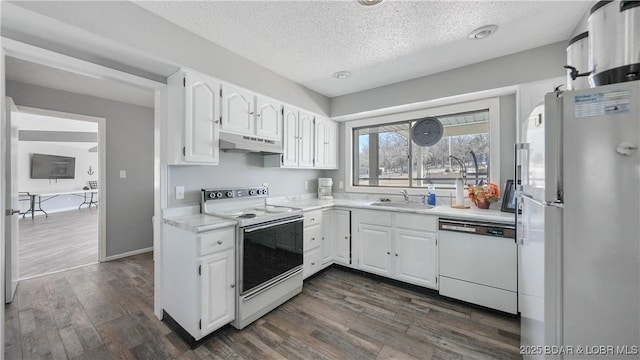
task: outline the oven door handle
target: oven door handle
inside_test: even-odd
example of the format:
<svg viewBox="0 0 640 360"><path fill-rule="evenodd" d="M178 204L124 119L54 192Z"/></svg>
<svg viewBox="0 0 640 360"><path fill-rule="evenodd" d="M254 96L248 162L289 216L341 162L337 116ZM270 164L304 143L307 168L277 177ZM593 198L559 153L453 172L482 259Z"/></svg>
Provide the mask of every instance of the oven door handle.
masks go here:
<svg viewBox="0 0 640 360"><path fill-rule="evenodd" d="M264 225L253 227L248 227L243 229L244 232L247 233L272 227L286 224L296 222L303 221L304 217L299 217L301 218L296 218L284 221L271 223Z"/></svg>

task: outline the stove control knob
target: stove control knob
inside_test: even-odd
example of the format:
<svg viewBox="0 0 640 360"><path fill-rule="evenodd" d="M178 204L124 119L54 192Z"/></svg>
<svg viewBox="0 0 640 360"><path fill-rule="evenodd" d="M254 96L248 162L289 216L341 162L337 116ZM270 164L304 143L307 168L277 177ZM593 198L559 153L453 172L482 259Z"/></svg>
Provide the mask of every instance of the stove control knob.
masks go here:
<svg viewBox="0 0 640 360"><path fill-rule="evenodd" d="M256 195L256 190L249 190L249 195L251 196Z"/></svg>
<svg viewBox="0 0 640 360"><path fill-rule="evenodd" d="M233 197L233 192L229 191L227 192L226 193L226 197Z"/></svg>
<svg viewBox="0 0 640 360"><path fill-rule="evenodd" d="M222 196L222 192L218 192L214 195L218 198L221 198Z"/></svg>
<svg viewBox="0 0 640 360"><path fill-rule="evenodd" d="M215 198L215 193L212 192L208 194L208 198L213 199Z"/></svg>
<svg viewBox="0 0 640 360"><path fill-rule="evenodd" d="M266 192L264 190L260 189L258 190L258 194L262 195Z"/></svg>

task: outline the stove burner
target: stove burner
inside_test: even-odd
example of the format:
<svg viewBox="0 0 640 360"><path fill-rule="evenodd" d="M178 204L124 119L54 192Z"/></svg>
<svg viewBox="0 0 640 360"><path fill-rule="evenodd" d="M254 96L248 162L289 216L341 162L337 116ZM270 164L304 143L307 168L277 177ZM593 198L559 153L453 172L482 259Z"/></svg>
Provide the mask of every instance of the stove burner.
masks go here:
<svg viewBox="0 0 640 360"><path fill-rule="evenodd" d="M246 213L248 214L243 214L238 216L238 218L255 218L257 215L253 213Z"/></svg>

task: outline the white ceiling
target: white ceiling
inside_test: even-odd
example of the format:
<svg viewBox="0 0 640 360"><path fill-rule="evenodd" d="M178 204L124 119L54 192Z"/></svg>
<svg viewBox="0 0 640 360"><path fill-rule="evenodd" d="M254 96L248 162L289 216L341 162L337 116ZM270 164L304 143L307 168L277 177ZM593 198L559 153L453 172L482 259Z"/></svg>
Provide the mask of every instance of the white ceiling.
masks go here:
<svg viewBox="0 0 640 360"><path fill-rule="evenodd" d="M127 85L115 82L81 75L65 71L23 60L10 57L7 57L6 64L6 78L9 80L51 88L76 93L88 95L146 107L154 107L154 95L152 91L140 89Z"/></svg>
<svg viewBox="0 0 640 360"><path fill-rule="evenodd" d="M167 1L135 2L139 6L161 17L311 89L330 97L342 95L444 71L568 39L574 28L594 1L400 1L386 0L374 7L363 7L354 0L336 1ZM500 27L496 34L484 40L468 40L467 36L474 28L494 23ZM349 79L339 80L332 77L333 72L343 70L350 71L352 75Z"/></svg>

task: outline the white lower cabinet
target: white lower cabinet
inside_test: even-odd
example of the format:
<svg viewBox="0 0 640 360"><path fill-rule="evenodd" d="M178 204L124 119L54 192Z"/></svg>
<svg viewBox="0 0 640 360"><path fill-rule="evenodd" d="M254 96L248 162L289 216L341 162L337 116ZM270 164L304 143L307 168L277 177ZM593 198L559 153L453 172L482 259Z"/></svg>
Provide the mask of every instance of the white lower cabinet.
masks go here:
<svg viewBox="0 0 640 360"><path fill-rule="evenodd" d="M303 245L303 249L304 253L303 258L303 278L307 278L322 269L322 252L321 247L323 232L323 215L322 211L312 211L304 213Z"/></svg>
<svg viewBox="0 0 640 360"><path fill-rule="evenodd" d="M196 341L229 323L235 319L235 226L199 233L190 232L163 223L162 240L162 276L163 280L162 295L163 311L176 322Z"/></svg>
<svg viewBox="0 0 640 360"><path fill-rule="evenodd" d="M388 211L354 210L353 215L354 230L352 247L356 249L354 256L358 269L416 285L437 289L438 258L437 253L436 224L436 216L397 213Z"/></svg>

